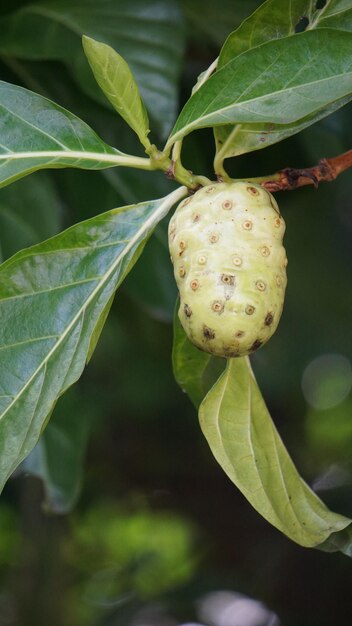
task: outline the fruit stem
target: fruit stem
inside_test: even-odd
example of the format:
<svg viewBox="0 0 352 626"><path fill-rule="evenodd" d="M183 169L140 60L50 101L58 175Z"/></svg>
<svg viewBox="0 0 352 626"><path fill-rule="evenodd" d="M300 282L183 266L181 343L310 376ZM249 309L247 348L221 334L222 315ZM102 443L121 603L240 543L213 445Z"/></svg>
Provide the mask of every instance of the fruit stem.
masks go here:
<svg viewBox="0 0 352 626"><path fill-rule="evenodd" d="M272 175L246 179L249 182L253 182L259 184L272 193L287 190L292 190L302 186L313 185L317 188L320 182L329 182L336 179L338 175L352 167L352 149L342 154L332 158L324 158L320 159L317 165L309 168L298 169L292 168L286 168Z"/></svg>
<svg viewBox="0 0 352 626"><path fill-rule="evenodd" d="M225 170L223 165L224 161L227 157L232 155L228 151L235 143L235 139L241 128L242 124L237 124L229 134L225 142L224 143L219 139L215 132L216 154L214 160L214 170L216 175L219 182L229 182L231 179Z"/></svg>
<svg viewBox="0 0 352 626"><path fill-rule="evenodd" d="M180 156L182 145L182 140L175 143L171 159L165 152L159 151L157 147L153 144L146 151L150 158L151 169L158 170L162 170L168 178L175 180L186 187L191 190L196 190L200 187L211 182L206 177L200 176L194 176L192 172L186 169L182 164L180 160Z"/></svg>

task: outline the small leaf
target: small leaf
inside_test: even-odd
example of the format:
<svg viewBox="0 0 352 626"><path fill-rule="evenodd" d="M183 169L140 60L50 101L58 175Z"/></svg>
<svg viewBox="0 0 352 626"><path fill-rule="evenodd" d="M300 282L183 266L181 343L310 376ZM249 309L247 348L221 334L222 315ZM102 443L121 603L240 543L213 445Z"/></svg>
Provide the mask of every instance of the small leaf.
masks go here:
<svg viewBox="0 0 352 626"><path fill-rule="evenodd" d="M168 143L170 145L195 129L216 125L240 123L264 123L287 124L296 122L351 94L352 90L352 34L344 33L330 29L322 29L317 31L310 31L295 36L272 41L244 53L228 63L207 80L204 84L189 100L181 112Z"/></svg>
<svg viewBox="0 0 352 626"><path fill-rule="evenodd" d="M96 80L108 99L117 111L127 123L136 133L145 148L150 145L147 136L149 132L149 125L148 116L140 95L138 87L130 68L124 59L111 47L88 37L84 35L83 40L83 48L88 60Z"/></svg>
<svg viewBox="0 0 352 626"><path fill-rule="evenodd" d="M9 476L35 445L58 397L79 378L99 332L111 298L142 250L142 244L173 204L185 196L186 190L183 186L164 198L110 211L74 226L46 242L20 252L0 266L0 349L2 356L0 363L0 482L1 488Z"/></svg>
<svg viewBox="0 0 352 626"><path fill-rule="evenodd" d="M256 382L247 357L229 360L225 371L200 405L199 416L201 427L215 457L226 473L252 505L263 517L291 539L301 545L308 547L319 546L333 534L349 527L351 520L341 515L331 512L300 477L275 428Z"/></svg>
<svg viewBox="0 0 352 626"><path fill-rule="evenodd" d="M126 163L126 155L102 141L90 127L71 113L47 99L23 88L0 81L0 187L10 183L34 171L45 168L53 168L70 167L86 169L102 169Z"/></svg>
<svg viewBox="0 0 352 626"><path fill-rule="evenodd" d="M194 405L198 408L206 394L213 385L225 367L226 363L225 359L217 357L198 349L189 340L179 320L178 315L179 301L177 299L174 318L174 335L172 359L175 378L182 390L187 393Z"/></svg>

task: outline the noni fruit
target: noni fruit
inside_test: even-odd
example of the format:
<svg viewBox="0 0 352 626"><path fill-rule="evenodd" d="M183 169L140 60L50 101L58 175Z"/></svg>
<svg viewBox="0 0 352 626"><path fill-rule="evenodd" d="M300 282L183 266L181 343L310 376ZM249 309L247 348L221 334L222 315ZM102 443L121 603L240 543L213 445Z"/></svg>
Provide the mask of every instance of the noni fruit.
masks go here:
<svg viewBox="0 0 352 626"><path fill-rule="evenodd" d="M216 183L204 187L180 203L169 224L169 246L175 277L180 293L179 319L188 337L198 348L220 357L235 357L248 355L264 344L275 332L282 312L286 282L287 257L282 242L285 229L285 224L274 197L261 186L249 182L239 181L228 183Z"/></svg>

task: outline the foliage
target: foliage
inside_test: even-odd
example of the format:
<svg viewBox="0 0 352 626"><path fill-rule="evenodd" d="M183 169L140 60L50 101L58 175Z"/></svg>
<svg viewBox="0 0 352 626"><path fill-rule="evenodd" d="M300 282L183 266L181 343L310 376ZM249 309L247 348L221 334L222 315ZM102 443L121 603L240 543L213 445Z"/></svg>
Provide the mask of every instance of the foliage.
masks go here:
<svg viewBox="0 0 352 626"><path fill-rule="evenodd" d="M2 353L0 385L0 480L1 486L36 446L37 461L26 460L26 469L43 476L57 510L67 511L77 496L77 484L66 476L62 482L55 468L55 451L45 463L45 447L60 450L54 427L46 426L58 398L77 380L92 355L116 293L141 254L150 288L161 284L159 302L147 301L147 309L170 316L170 289L160 277L160 262L167 254L143 253L149 237L155 246L163 239L161 219L188 193L209 182L208 163L198 175L183 166L180 156L193 160L187 149L188 135L196 129L214 128L216 149L213 171L225 181L231 180L223 164L227 158L258 151L294 135L339 110L352 99L352 3L335 0L321 4L300 0L293 0L289 15L279 0L267 0L226 39L217 62L202 73L168 137L163 151L155 145L167 136L175 116L177 82L184 41L184 21L176 2L135 0L131 3L53 0L41 0L35 4L24 2L12 11L4 9L0 22L3 35L0 50L8 73L26 87L0 82L0 179L2 187L38 170L70 168L91 170L87 195L74 225L39 244L60 228L56 192L46 174L41 173L47 201L53 206L46 225L41 218L37 233L23 216L23 208L4 191L0 199L0 218L13 237L1 239L2 256L11 256L0 266L0 349ZM201 425L216 459L257 510L281 531L301 545L342 551L351 556L350 519L330 512L298 474L272 422L247 359L230 360L226 363L194 350L176 320L173 359L176 378L199 409ZM61 435L70 445L61 447L77 477L87 434L85 428L73 430L69 420L60 422ZM64 86L62 94L32 62L37 60L63 63L57 73ZM87 95L81 113L90 125L65 108L77 109L82 97L77 86ZM104 96L93 82L81 48L80 36L84 34L83 49ZM73 189L71 173L61 171L63 188ZM142 298L138 281L126 287L135 299ZM177 188L161 179L160 170L182 185ZM121 175L121 167L148 170L145 174L129 172ZM35 191L22 180L22 198ZM111 191L119 203L127 205L111 210ZM149 110L156 144L149 139ZM197 2L192 2L186 11L198 13ZM130 128L126 128L113 112L109 102ZM146 155L142 152L130 130L139 138ZM42 199L36 208L41 216Z"/></svg>

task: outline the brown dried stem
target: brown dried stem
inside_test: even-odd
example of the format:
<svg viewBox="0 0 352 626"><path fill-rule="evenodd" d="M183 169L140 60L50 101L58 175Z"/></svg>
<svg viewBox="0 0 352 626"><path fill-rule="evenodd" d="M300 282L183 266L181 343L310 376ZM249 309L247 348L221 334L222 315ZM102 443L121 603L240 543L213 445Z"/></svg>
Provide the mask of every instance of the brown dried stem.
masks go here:
<svg viewBox="0 0 352 626"><path fill-rule="evenodd" d="M352 167L352 149L345 153L329 159L323 158L319 161L317 165L310 168L299 169L291 168L286 168L273 175L251 179L252 182L256 182L272 193L280 191L291 190L308 185L313 185L317 188L320 183L335 180L339 174Z"/></svg>

